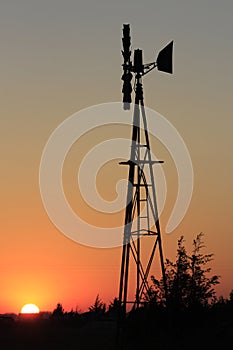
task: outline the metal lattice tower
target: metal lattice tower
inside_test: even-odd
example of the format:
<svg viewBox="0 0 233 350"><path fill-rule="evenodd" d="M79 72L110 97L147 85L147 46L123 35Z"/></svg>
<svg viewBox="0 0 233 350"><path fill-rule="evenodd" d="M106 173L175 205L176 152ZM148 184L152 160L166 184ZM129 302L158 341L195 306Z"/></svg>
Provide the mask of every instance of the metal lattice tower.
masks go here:
<svg viewBox="0 0 233 350"><path fill-rule="evenodd" d="M164 262L156 194L154 171L153 166L157 163L164 163L161 161L152 161L151 152L143 95L142 77L157 66L157 69L168 73L172 73L172 54L173 42L167 45L159 54L156 62L143 65L142 50L138 49L134 51L134 63L131 62L130 39L130 27L126 23L123 28L123 49L122 53L124 60L123 68L124 72L122 78L123 82L123 97L124 109L130 109L131 97L132 90L131 83L134 73L135 77L135 100L133 116L132 139L130 159L126 162L119 163L129 166L128 181L127 204L125 213L124 232L120 278L119 293L119 302L121 317L125 316L128 304L135 308L139 308L145 301L144 296L146 292L149 292L149 284L148 279L155 254L157 250L159 254L160 265L166 293L166 284ZM133 267L136 279L135 283L136 287L135 294L133 299L128 298L130 274ZM145 242L150 249L149 253L142 250Z"/></svg>

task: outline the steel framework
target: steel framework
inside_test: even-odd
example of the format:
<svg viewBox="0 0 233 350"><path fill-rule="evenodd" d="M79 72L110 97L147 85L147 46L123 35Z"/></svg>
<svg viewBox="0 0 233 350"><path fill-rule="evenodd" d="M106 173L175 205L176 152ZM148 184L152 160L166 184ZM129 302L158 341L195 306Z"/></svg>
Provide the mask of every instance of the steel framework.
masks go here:
<svg viewBox="0 0 233 350"><path fill-rule="evenodd" d="M157 62L147 64L143 64L142 50L138 49L134 51L134 62L132 63L130 58L131 54L130 48L131 42L129 25L125 24L123 28L123 49L122 53L124 60L123 68L124 72L122 78L123 82L123 97L124 109L130 109L132 87L131 82L134 73L135 76L135 100L133 116L132 139L130 159L126 162L119 163L129 167L128 178L127 205L126 203L124 234L122 252L119 289L119 300L120 320L124 319L128 309L127 306L131 304L131 308L138 308L145 303L145 294L150 292L150 288L148 279L151 270L152 264L156 252L158 249L161 271L166 293L166 280L162 244L156 193L153 164L164 162L152 160L150 144L143 94L142 77L156 67L160 70L164 71L168 73L172 73L171 55L173 42L167 45L159 54ZM129 297L129 288L130 273L135 275L135 293L133 297ZM149 248L149 253L143 249L145 243Z"/></svg>

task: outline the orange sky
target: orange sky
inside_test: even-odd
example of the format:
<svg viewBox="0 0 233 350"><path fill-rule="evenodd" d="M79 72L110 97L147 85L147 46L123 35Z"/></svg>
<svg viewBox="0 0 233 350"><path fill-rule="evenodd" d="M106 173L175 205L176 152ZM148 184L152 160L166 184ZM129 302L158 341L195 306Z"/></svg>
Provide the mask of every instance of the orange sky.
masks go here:
<svg viewBox="0 0 233 350"><path fill-rule="evenodd" d="M146 104L166 117L177 129L185 141L190 153L194 169L194 192L188 212L178 228L171 235L163 234L163 243L165 256L174 260L177 240L183 233L189 249L194 237L201 231L205 233L204 239L208 253L214 253L213 273L221 275L221 284L217 288L218 293L227 296L233 287L232 223L232 133L233 129L232 82L232 3L226 0L220 2L207 0L184 5L181 1L148 1L142 12L140 2L131 0L125 8L122 1L112 2L103 1L100 7L95 2L75 4L72 0L62 4L52 0L48 2L15 4L6 2L0 5L0 32L2 37L1 112L1 224L0 247L0 312L19 312L24 303L35 303L42 310L52 310L60 301L66 309L77 308L85 311L98 294L108 304L118 293L121 248L101 249L86 247L72 241L59 232L49 220L42 203L39 188L39 166L43 148L53 130L70 115L86 107L101 103L121 100L121 28L123 23L131 23L134 48L143 47L145 51L145 60L150 62L156 52L171 40L175 39L175 74L171 76L157 72L153 73L145 79ZM83 138L82 153L78 144L73 146L65 162L64 175L64 189L73 209L85 217L101 224L110 226L123 221L123 213L108 218L92 212L83 204L75 187L76 171L83 151L101 136L97 133L91 139ZM168 197L161 221L162 233L173 206L177 189L177 179L174 165L167 151L162 147L154 150L157 156L165 161L164 168L168 183ZM108 199L115 196L114 180L128 174L110 162L103 170L99 183L101 194ZM119 133L130 135L130 131L122 128ZM108 130L108 135L114 134L116 130ZM109 181L111 172L115 176Z"/></svg>

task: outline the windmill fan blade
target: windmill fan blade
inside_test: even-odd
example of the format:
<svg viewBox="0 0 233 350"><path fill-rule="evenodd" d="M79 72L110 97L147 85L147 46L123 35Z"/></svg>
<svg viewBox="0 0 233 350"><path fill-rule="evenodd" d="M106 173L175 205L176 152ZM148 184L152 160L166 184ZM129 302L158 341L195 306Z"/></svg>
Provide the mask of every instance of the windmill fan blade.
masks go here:
<svg viewBox="0 0 233 350"><path fill-rule="evenodd" d="M171 41L168 45L159 52L157 59L157 68L160 72L161 71L172 74L173 72L173 41Z"/></svg>
<svg viewBox="0 0 233 350"><path fill-rule="evenodd" d="M122 54L124 59L122 80L123 80L123 86L122 90L123 96L123 104L124 110L126 110L130 109L130 104L132 100L131 97L132 89L131 82L132 78L131 67L131 52L130 48L131 44L130 29L130 25L128 24L124 24L123 29L123 39L122 37L123 49Z"/></svg>

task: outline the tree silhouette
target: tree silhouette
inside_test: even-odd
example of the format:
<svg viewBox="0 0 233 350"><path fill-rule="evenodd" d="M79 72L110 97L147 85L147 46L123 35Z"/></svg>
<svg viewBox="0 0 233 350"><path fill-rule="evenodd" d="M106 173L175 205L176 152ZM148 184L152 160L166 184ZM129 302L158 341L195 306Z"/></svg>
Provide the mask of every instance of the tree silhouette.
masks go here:
<svg viewBox="0 0 233 350"><path fill-rule="evenodd" d="M99 296L99 294L97 294L95 301L93 305L89 307L89 311L99 315L104 314L106 311L106 304L102 302L102 301Z"/></svg>
<svg viewBox="0 0 233 350"><path fill-rule="evenodd" d="M56 319L59 319L63 318L64 314L64 310L62 306L62 304L58 303L56 307L53 311L52 313L52 317Z"/></svg>
<svg viewBox="0 0 233 350"><path fill-rule="evenodd" d="M219 283L219 276L213 275L215 276L208 277L207 275L211 272L211 268L205 266L212 260L213 254L202 254L201 250L204 246L202 241L203 233L200 233L193 242L193 249L191 257L189 257L190 263L190 269L191 273L190 275L189 304L194 307L199 306L205 306L214 300L215 294L214 286Z"/></svg>
<svg viewBox="0 0 233 350"><path fill-rule="evenodd" d="M189 278L190 278L189 273L189 258L187 254L186 250L184 246L184 238L183 236L178 240L177 257L175 264L174 264L167 260L167 266L166 270L168 271L167 282L168 280L168 291L169 301L171 305L176 306L176 308L182 308L187 307L188 302L188 298Z"/></svg>
<svg viewBox="0 0 233 350"><path fill-rule="evenodd" d="M231 290L229 298L229 302L233 304L233 290Z"/></svg>
<svg viewBox="0 0 233 350"><path fill-rule="evenodd" d="M119 310L119 299L115 297L110 303L108 307L108 312L115 313L117 313Z"/></svg>
<svg viewBox="0 0 233 350"><path fill-rule="evenodd" d="M189 256L184 245L184 238L182 235L178 242L177 254L175 263L174 263L167 259L165 264L167 285L167 305L175 309L180 310L190 308L206 306L214 302L215 298L215 293L214 286L219 283L219 276L216 275L209 277L212 268L205 266L212 260L213 254L203 254L202 249L204 246L202 241L203 233L199 233L193 243L193 250ZM162 280L158 280L152 275L152 280L153 284L147 294L146 298L153 302L161 305L165 305L165 292L163 282Z"/></svg>
<svg viewBox="0 0 233 350"><path fill-rule="evenodd" d="M187 254L186 250L184 246L184 237L182 236L178 241L178 245L176 259L175 264L168 259L166 259L165 266L166 273L167 293L167 305L174 307L181 309L187 307L188 303L188 294L190 274L189 273L189 258ZM154 303L165 306L165 291L164 287L163 280L158 280L153 276L151 277L153 284L150 288L149 294L146 298Z"/></svg>

